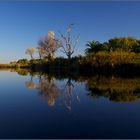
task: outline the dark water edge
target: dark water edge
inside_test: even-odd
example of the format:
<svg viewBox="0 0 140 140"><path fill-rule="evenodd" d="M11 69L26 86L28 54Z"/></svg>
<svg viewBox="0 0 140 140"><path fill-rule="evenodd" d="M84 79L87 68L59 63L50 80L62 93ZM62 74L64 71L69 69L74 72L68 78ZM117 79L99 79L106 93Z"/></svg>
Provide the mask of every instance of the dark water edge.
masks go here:
<svg viewBox="0 0 140 140"><path fill-rule="evenodd" d="M86 76L86 77L94 75L99 75L108 76L112 75L120 77L135 77L140 76L140 65L131 63L126 63L111 65L105 65L101 64L97 66L98 65L86 64L80 64L76 62L71 62L67 61L64 63L52 61L53 62L37 63L32 63L28 65L11 65L9 64L5 65L0 65L0 70L7 69L12 69L16 71L16 70L21 69L26 69L33 72L38 72L47 73L53 76L53 75L55 76L66 77L70 75L73 76Z"/></svg>
<svg viewBox="0 0 140 140"><path fill-rule="evenodd" d="M52 65L54 66L48 65L32 65L31 68L32 71L41 72L47 73L53 76L59 76L66 77L70 75L71 76L83 76L87 77L96 75L109 76L113 75L119 77L138 77L136 76L140 77L140 67L139 65L129 64L125 64L113 66L113 67L109 65L95 67L95 66L90 65L86 64L88 65L82 65L72 66L70 65L66 67L61 66L57 65Z"/></svg>

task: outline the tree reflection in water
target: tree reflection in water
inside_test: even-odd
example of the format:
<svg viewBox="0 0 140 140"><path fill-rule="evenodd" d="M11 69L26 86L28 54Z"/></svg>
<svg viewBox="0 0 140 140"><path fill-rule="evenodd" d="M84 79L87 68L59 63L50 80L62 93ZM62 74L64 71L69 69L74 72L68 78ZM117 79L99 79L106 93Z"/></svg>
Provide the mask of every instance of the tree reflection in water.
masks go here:
<svg viewBox="0 0 140 140"><path fill-rule="evenodd" d="M40 81L37 87L39 95L45 99L47 100L49 106L53 106L54 105L56 100L59 96L60 94L60 90L55 83L54 79L52 78L42 77L44 78L40 79Z"/></svg>
<svg viewBox="0 0 140 140"><path fill-rule="evenodd" d="M68 80L65 86L64 85L63 94L62 92L64 99L62 102L64 105L64 107L65 105L67 109L71 111L72 103L72 95L74 86L71 80L71 78L68 78Z"/></svg>
<svg viewBox="0 0 140 140"><path fill-rule="evenodd" d="M30 80L25 83L27 88L30 89L36 89L38 91L38 95L42 97L43 99L47 100L48 105L50 106L54 106L56 101L58 98L58 96L61 102L61 105L65 107L66 107L70 112L72 108L72 104L74 84L72 83L72 79L70 78L69 77L65 84L60 87L60 84L58 87L58 85L55 78L53 77L51 77L47 75L40 75L42 74L38 75L38 83L35 83L33 77L33 75L32 74ZM78 101L80 101L80 99L78 95L78 93L76 96Z"/></svg>
<svg viewBox="0 0 140 140"><path fill-rule="evenodd" d="M72 77L68 76L67 81L65 78L63 85L58 84L61 80L59 79L58 83L56 79L47 75L38 74L38 83L34 83L33 79L34 75L31 75L31 79L30 80L26 82L26 86L30 89L35 89L39 92L38 93L43 99L47 100L49 106L54 106L56 102L56 100L60 100L58 101L62 103L60 104L71 111L72 107L73 101L80 102L80 98L75 89L76 83L78 83L78 82L82 83L83 81L86 86L86 90L89 96L94 98L101 97L105 97L109 98L110 101L121 102L126 102L135 101L135 100L140 98L140 78L122 78L111 76L113 77L98 76L100 75L93 76L89 78L87 77L82 77L76 78L76 82L75 84L73 80Z"/></svg>
<svg viewBox="0 0 140 140"><path fill-rule="evenodd" d="M30 89L34 89L38 90L39 97L40 95L43 99L47 100L49 106L53 106L54 105L56 100L59 96L60 94L60 90L55 83L55 82L54 78L48 77L47 75L43 76L45 75L38 75L39 78L37 79L39 80L38 83L35 83L33 79L33 77L31 74L31 79L25 83L27 88Z"/></svg>
<svg viewBox="0 0 140 140"><path fill-rule="evenodd" d="M139 98L140 98L140 78L128 79L113 77L104 77L94 76L96 77L91 77L91 78L87 80L87 90L89 91L88 95L90 95L92 97L98 97L102 96L107 97L112 101L119 102L128 102L133 101Z"/></svg>

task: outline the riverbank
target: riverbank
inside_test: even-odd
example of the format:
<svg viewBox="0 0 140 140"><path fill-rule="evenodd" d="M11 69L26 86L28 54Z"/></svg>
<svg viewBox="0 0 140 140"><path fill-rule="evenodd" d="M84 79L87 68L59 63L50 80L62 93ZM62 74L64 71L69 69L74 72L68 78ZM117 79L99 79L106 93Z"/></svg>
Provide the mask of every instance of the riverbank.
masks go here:
<svg viewBox="0 0 140 140"><path fill-rule="evenodd" d="M67 74L76 75L82 75L89 76L95 74L106 75L110 75L125 76L140 76L140 55L139 53L125 52L102 52L104 51L96 53L97 54L91 53L90 55L84 56L77 56L70 59L62 58L61 57L49 60L45 59L34 59L29 61L25 59L18 60L17 62L6 64L0 64L0 69L6 68L19 69L29 69L33 71L45 72L49 73L53 75L69 75Z"/></svg>

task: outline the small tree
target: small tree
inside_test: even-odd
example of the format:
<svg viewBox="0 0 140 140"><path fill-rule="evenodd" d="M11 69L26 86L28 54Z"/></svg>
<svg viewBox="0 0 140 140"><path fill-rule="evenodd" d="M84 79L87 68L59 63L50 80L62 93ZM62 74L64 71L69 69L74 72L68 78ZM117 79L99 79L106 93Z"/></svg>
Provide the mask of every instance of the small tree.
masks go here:
<svg viewBox="0 0 140 140"><path fill-rule="evenodd" d="M36 50L35 48L27 48L25 53L30 55L31 59L33 59L33 55Z"/></svg>
<svg viewBox="0 0 140 140"><path fill-rule="evenodd" d="M66 54L69 60L70 60L72 55L74 52L76 46L79 40L79 36L80 38L79 34L76 39L75 43L72 42L71 35L72 28L73 24L70 24L67 29L67 35L65 35L59 31L60 34L64 42L64 45L62 45L63 50L61 50L62 52Z"/></svg>
<svg viewBox="0 0 140 140"><path fill-rule="evenodd" d="M48 58L53 59L54 57L54 55L57 50L61 45L61 42L57 39L55 39L55 33L51 31L47 33L49 34L48 35L40 39L38 43L39 46L38 47L40 57L43 57L41 56L46 57L47 55Z"/></svg>

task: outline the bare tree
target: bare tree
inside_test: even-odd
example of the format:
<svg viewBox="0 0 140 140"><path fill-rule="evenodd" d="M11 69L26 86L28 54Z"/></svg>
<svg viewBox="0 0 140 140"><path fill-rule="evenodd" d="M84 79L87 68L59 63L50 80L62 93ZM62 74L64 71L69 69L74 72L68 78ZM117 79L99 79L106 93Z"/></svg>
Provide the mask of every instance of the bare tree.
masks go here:
<svg viewBox="0 0 140 140"><path fill-rule="evenodd" d="M35 48L27 48L25 53L30 55L31 59L33 59L33 55L36 50Z"/></svg>
<svg viewBox="0 0 140 140"><path fill-rule="evenodd" d="M40 50L40 56L44 56L45 57L46 56L51 59L54 58L54 55L58 48L61 47L61 42L57 39L55 39L55 33L51 31L47 33L49 34L48 35L44 37L39 40L38 45L39 45L38 50Z"/></svg>
<svg viewBox="0 0 140 140"><path fill-rule="evenodd" d="M71 35L72 28L73 24L70 24L67 29L67 31L66 35L63 33L59 31L60 34L64 42L64 45L62 45L63 50L61 50L62 52L66 54L69 60L70 60L72 55L74 52L76 46L79 40L80 35L78 35L75 42L72 42Z"/></svg>

